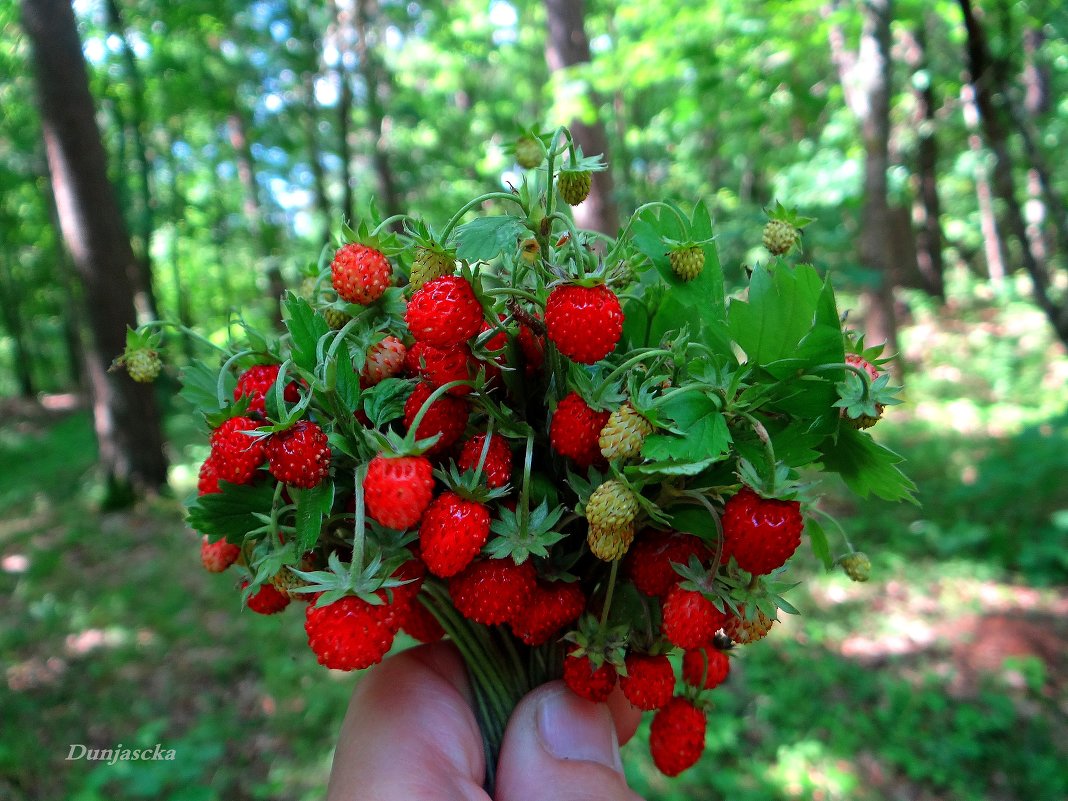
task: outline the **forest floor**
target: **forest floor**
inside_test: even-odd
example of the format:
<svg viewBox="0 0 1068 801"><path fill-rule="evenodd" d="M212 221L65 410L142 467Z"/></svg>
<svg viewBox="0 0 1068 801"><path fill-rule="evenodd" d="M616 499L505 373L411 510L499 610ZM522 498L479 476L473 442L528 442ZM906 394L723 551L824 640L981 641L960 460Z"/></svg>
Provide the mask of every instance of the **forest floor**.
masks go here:
<svg viewBox="0 0 1068 801"><path fill-rule="evenodd" d="M786 619L760 644L737 650L709 723L708 750L700 765L673 781L658 776L647 754L647 723L623 753L632 786L651 801L729 797L734 801L836 800L1055 801L1068 796L1068 560L1064 546L1068 529L1068 424L1062 402L1008 402L991 377L991 397L967 407L937 387L952 363L929 365L909 406L880 425L880 439L906 456L923 507L856 501L832 485L829 505L873 562L873 580L863 585L824 571L807 551L799 554L796 576L805 582L790 598L803 615ZM3 402L0 446L0 668L0 799L92 801L151 798L185 801L321 798L341 717L358 676L323 671L305 645L299 608L269 619L241 611L231 576L211 576L200 568L196 535L182 524L181 499L194 485L196 464L205 454L179 412L170 415L174 493L123 513L96 513L93 437L88 415L67 397L44 404ZM150 748L174 749L175 760L113 763L67 760L72 746ZM1032 386L1028 363L1013 363L1014 376Z"/></svg>

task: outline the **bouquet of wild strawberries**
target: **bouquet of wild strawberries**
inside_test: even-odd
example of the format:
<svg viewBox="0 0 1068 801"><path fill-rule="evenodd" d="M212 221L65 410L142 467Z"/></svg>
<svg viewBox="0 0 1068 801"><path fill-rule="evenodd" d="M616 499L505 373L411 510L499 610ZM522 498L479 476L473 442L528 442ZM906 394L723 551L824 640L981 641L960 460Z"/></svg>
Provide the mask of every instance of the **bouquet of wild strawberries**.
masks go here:
<svg viewBox="0 0 1068 801"><path fill-rule="evenodd" d="M912 484L895 468L900 459L864 432L895 399L877 355L843 332L831 285L812 266L787 262L807 221L777 205L762 240L773 258L752 270L744 297L726 298L708 210L700 203L689 213L659 200L640 207L617 238L577 230L559 203L582 203L600 159L583 157L564 128L552 134L523 136L515 149L518 162L535 173L521 189L474 198L439 230L407 217L365 221L322 257L300 293L284 297L286 333L279 338L245 326L243 341L227 350L221 367L197 363L184 372L184 393L208 422L211 446L187 520L203 536L202 561L211 572L239 564L245 602L255 613L272 614L301 599L309 645L323 666L348 671L379 663L401 631L422 642L448 637L467 661L491 767L511 709L532 686L560 676L576 694L603 702L617 685L633 706L654 712L649 746L658 769L673 776L695 763L704 749L707 696L729 673L728 648L762 639L788 605L782 571L804 536L829 568L835 561L817 514L812 478L835 471L859 495L909 499ZM121 359L135 378L154 378L156 334L138 331ZM856 580L867 579L868 560L845 542L840 565ZM463 221L491 203L499 212Z"/></svg>

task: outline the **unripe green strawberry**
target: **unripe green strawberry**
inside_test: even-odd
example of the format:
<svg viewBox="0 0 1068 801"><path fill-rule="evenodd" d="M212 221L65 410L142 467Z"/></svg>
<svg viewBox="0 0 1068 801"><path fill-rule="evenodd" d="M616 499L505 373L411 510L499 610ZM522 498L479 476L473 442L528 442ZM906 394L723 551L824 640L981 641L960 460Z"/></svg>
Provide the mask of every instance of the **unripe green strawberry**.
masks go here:
<svg viewBox="0 0 1068 801"><path fill-rule="evenodd" d="M697 245L673 250L669 252L669 260L673 271L682 281L691 281L698 277L704 269L705 255L703 249Z"/></svg>
<svg viewBox="0 0 1068 801"><path fill-rule="evenodd" d="M843 557L840 561L841 566L850 579L856 582L865 582L870 579L871 571L871 563L867 555L862 552L855 552Z"/></svg>
<svg viewBox="0 0 1068 801"><path fill-rule="evenodd" d="M626 460L638 458L646 437L652 432L653 428L647 419L637 412L628 401L612 412L599 437L599 444L602 456L608 460Z"/></svg>
<svg viewBox="0 0 1068 801"><path fill-rule="evenodd" d="M771 220L765 226L762 239L764 247L774 255L784 255L796 244L799 238L799 233L797 228L791 224L781 220Z"/></svg>
<svg viewBox="0 0 1068 801"><path fill-rule="evenodd" d="M632 522L610 528L597 526L590 524L587 537L587 543L594 556L603 561L608 562L616 561L624 556L632 543L635 533L635 526Z"/></svg>
<svg viewBox="0 0 1068 801"><path fill-rule="evenodd" d="M639 504L634 494L626 484L617 480L609 480L598 486L589 497L586 506L585 513L590 525L605 529L617 528L632 523L638 514Z"/></svg>
<svg viewBox="0 0 1068 801"><path fill-rule="evenodd" d="M560 197L567 203L572 206L581 204L589 195L592 183L592 173L587 170L561 170L558 176L558 186Z"/></svg>
<svg viewBox="0 0 1068 801"><path fill-rule="evenodd" d="M540 165L544 157L544 151L542 147L536 140L529 136L524 135L518 139L515 145L515 154L517 163L524 169L534 169Z"/></svg>
<svg viewBox="0 0 1068 801"><path fill-rule="evenodd" d="M332 330L339 330L352 319L351 315L330 306L323 308L322 313L327 323Z"/></svg>
<svg viewBox="0 0 1068 801"><path fill-rule="evenodd" d="M741 607L742 616L730 616L722 627L734 643L741 645L752 643L765 637L773 625L775 620L766 616L763 612L758 610L755 619L749 620L744 616L745 610Z"/></svg>
<svg viewBox="0 0 1068 801"><path fill-rule="evenodd" d="M162 367L162 363L157 352L151 349L138 349L126 353L123 358L126 369L132 379L139 383L152 383L158 376Z"/></svg>
<svg viewBox="0 0 1068 801"><path fill-rule="evenodd" d="M448 252L437 246L416 246L413 264L409 278L409 284L412 290L418 290L427 282L453 273L455 268L455 257L453 253Z"/></svg>

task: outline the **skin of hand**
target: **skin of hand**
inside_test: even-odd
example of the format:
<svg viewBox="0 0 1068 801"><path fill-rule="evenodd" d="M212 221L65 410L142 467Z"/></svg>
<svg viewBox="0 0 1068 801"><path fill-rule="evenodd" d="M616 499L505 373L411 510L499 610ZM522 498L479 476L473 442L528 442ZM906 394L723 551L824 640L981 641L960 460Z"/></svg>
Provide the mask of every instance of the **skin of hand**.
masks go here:
<svg viewBox="0 0 1068 801"><path fill-rule="evenodd" d="M482 787L485 776L485 759L466 671L456 649L445 642L410 649L391 657L362 677L353 695L336 747L327 801L491 801ZM642 715L616 691L608 704L594 704L578 697L557 680L537 688L522 699L508 722L498 764L495 801L642 801L626 785L618 747L632 736Z"/></svg>

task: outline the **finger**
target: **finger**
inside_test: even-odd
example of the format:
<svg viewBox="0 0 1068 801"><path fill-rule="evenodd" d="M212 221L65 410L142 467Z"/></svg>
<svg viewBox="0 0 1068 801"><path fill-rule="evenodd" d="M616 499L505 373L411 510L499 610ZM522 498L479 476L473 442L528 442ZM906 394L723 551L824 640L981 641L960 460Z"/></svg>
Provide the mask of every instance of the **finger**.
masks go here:
<svg viewBox="0 0 1068 801"><path fill-rule="evenodd" d="M615 724L618 741L620 745L626 744L634 735L641 721L643 712L628 701L617 684L608 699L607 704Z"/></svg>
<svg viewBox="0 0 1068 801"><path fill-rule="evenodd" d="M557 681L538 687L522 700L511 717L505 735L497 771L496 801L639 801L639 797L627 788L619 752L619 741L613 715L606 704L595 704L580 698Z"/></svg>
<svg viewBox="0 0 1068 801"><path fill-rule="evenodd" d="M329 801L489 801L481 786L485 776L485 761L481 738L470 703L470 690L463 662L452 646L441 643L414 648L392 657L368 672L357 685L344 721L335 754L328 791Z"/></svg>

